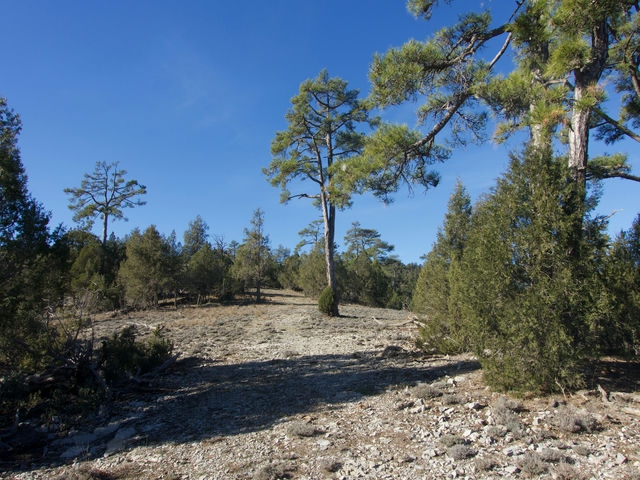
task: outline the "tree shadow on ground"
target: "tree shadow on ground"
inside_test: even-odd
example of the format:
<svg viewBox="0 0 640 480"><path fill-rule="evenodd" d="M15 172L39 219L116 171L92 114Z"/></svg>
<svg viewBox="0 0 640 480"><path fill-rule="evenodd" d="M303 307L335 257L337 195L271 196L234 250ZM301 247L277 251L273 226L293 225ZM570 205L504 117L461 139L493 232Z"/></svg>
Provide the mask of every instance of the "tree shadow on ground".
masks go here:
<svg viewBox="0 0 640 480"><path fill-rule="evenodd" d="M81 459L91 459L104 455L109 439L117 435L117 431L126 427L131 435L127 448L139 444L152 445L191 442L264 430L288 417L312 411L327 405L339 405L358 401L367 396L373 396L395 386L413 385L418 382L430 382L447 375L456 375L479 369L479 364L472 360L462 360L444 365L431 363L397 347L389 347L382 351L357 352L347 355L312 355L289 358L239 363L220 363L207 359L192 357L177 362L171 370L152 384L123 392L112 404L112 414L100 423L87 427L87 432L117 424L111 436L93 440L84 450ZM61 450L69 448L69 444L58 447L47 445L47 457L42 457L42 447L30 458L22 458L20 463L2 462L10 469L28 469L61 464Z"/></svg>
<svg viewBox="0 0 640 480"><path fill-rule="evenodd" d="M159 442L197 440L214 436L239 434L269 428L282 418L311 411L324 404L341 404L360 400L365 395L375 395L394 385L404 385L433 380L448 374L464 373L480 367L476 361L464 361L442 367L430 367L414 362L406 352L387 349L383 352L358 352L351 355L320 355L233 364L216 364L199 367L188 386L183 386L174 394L155 399L156 418L161 419L156 432L149 435L149 442ZM171 420L171 414L181 410L176 422Z"/></svg>

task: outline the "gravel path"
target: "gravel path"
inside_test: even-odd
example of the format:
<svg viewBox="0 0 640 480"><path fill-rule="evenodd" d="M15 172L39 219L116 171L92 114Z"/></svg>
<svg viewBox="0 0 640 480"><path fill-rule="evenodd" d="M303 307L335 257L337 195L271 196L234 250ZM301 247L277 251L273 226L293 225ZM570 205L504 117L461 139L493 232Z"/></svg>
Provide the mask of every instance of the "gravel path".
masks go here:
<svg viewBox="0 0 640 480"><path fill-rule="evenodd" d="M122 396L73 430L52 431L43 459L25 469L0 473L0 478L109 480L122 479L274 479L523 478L591 478L640 479L640 395L632 388L625 392L610 392L606 400L599 392L582 391L569 398L534 398L518 401L492 392L483 385L477 362L470 356L426 358L414 348L415 326L409 313L342 305L340 318L326 319L318 313L315 303L295 293L271 291L264 305L212 306L127 315L96 320L95 330L102 335L132 323L147 331L161 325L181 355L175 364L152 384Z"/></svg>

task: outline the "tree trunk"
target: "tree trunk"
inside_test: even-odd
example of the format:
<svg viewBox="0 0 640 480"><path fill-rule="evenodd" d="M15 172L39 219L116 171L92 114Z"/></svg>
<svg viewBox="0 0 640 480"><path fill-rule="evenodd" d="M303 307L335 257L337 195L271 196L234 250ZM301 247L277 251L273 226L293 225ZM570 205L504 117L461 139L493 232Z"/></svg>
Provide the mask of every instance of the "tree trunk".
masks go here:
<svg viewBox="0 0 640 480"><path fill-rule="evenodd" d="M339 316L337 293L337 284L335 276L334 250L335 226L335 207L327 202L323 199L322 203L323 217L325 229L324 235L325 257L327 281L327 285L334 291L334 303L332 307L331 316ZM324 193L322 196L325 197Z"/></svg>
<svg viewBox="0 0 640 480"><path fill-rule="evenodd" d="M588 157L589 125L589 119L591 112L590 108L581 107L580 104L584 97L586 86L580 81L576 81L574 92L574 104L571 117L571 126L569 134L569 167L574 180L577 182L579 188L585 189L586 184L586 172Z"/></svg>
<svg viewBox="0 0 640 480"><path fill-rule="evenodd" d="M107 240L108 222L108 216L105 212L104 217L103 223L102 238L102 244L104 248L106 245Z"/></svg>
<svg viewBox="0 0 640 480"><path fill-rule="evenodd" d="M574 182L572 196L567 204L568 213L574 216L574 223L571 242L571 255L575 257L580 255L580 246L583 234L583 222L585 211L587 171L588 160L589 122L594 102L589 97L598 94L595 90L606 66L609 46L607 19L603 19L593 28L591 42L591 53L590 60L586 65L574 70L575 82L569 136L569 167Z"/></svg>
<svg viewBox="0 0 640 480"><path fill-rule="evenodd" d="M586 192L586 176L588 157L589 121L592 110L591 101L584 101L588 95L593 95L597 93L589 90L595 89L603 73L607 63L609 43L608 30L606 19L602 19L593 29L590 61L582 67L574 70L575 83L574 88L574 97L571 120L571 126L569 134L569 165L574 179L578 184L579 189Z"/></svg>
<svg viewBox="0 0 640 480"><path fill-rule="evenodd" d="M336 211L335 206L330 199L328 190L331 185L331 175L327 172L327 178L324 178L323 168L320 168L321 188L321 199L325 229L324 241L325 243L325 258L327 269L327 280L328 286L333 290L333 304L331 308L330 316L339 316L337 285L335 274L334 252L335 224L335 215ZM327 170L333 165L333 141L330 127L325 136L325 142L327 150ZM327 110L327 117L331 113ZM329 99L327 99L327 106L329 103ZM323 163L319 161L319 166Z"/></svg>

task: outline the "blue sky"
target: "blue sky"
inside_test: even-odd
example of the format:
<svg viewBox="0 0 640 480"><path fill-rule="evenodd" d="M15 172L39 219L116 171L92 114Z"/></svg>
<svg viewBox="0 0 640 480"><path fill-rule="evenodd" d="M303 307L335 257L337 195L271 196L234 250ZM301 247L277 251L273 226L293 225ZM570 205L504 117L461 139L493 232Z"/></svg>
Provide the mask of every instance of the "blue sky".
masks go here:
<svg viewBox="0 0 640 480"><path fill-rule="evenodd" d="M121 238L136 227L143 230L153 223L166 236L174 230L180 239L190 223L198 214L209 224L211 234L240 242L256 208L265 211L265 227L274 248L281 244L292 249L299 240L297 233L318 217L318 212L304 199L280 205L279 190L270 186L260 170L271 162L270 145L276 131L286 128L284 116L300 84L326 67L330 75L343 78L364 97L369 92L368 69L373 55L413 38L421 40L458 16L454 8L444 8L430 22L414 19L406 10L404 0L285 0L230 2L203 0L78 1L8 0L2 2L4 40L0 92L24 122L19 142L31 194L52 213L53 223L73 227L65 187L78 187L84 173L92 172L96 161L118 162L130 177L147 186L146 205L125 211L129 221L112 223L110 230ZM496 146L490 143L461 150L440 167L442 183L430 192L399 193L388 207L367 196L356 198L352 209L338 213L336 238L339 242L354 221L379 231L403 262L416 262L430 249L457 177L461 179L474 199L491 187L508 163L507 151L519 145ZM611 221L613 232L628 228L640 208L640 186L634 182L613 180L605 183L600 212L607 214L617 210ZM408 105L383 114L384 119L415 124L414 106ZM608 150L628 152L636 173L640 170L639 149L628 142ZM457 2L467 7L473 2Z"/></svg>

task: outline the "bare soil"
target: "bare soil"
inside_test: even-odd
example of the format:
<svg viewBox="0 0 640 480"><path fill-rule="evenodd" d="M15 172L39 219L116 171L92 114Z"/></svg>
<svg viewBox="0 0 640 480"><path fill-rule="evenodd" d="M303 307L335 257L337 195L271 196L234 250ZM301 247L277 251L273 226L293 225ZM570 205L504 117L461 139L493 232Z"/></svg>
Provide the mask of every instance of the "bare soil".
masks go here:
<svg viewBox="0 0 640 480"><path fill-rule="evenodd" d="M602 363L592 389L565 396L516 399L493 392L484 385L478 363L470 356L426 356L415 348L416 325L408 312L343 305L340 318L324 318L317 310L315 302L291 291L268 291L266 304L216 305L99 316L93 323L96 336L108 336L131 323L147 333L160 326L179 352L177 361L153 380L119 391L113 400L70 425L55 417L40 425L27 425L41 442L10 446L11 451L0 464L0 479L253 479L452 478L585 478L640 479L640 372L637 364L612 360Z"/></svg>

